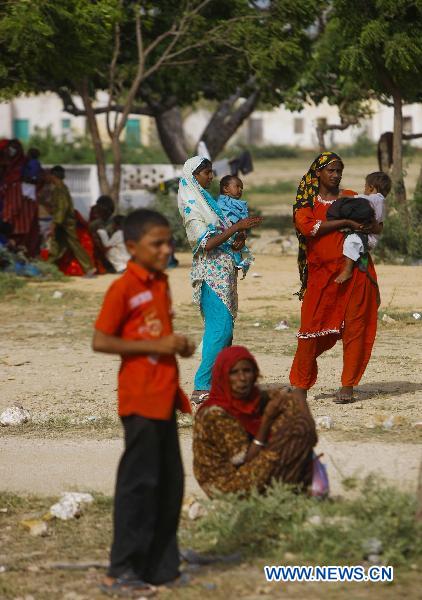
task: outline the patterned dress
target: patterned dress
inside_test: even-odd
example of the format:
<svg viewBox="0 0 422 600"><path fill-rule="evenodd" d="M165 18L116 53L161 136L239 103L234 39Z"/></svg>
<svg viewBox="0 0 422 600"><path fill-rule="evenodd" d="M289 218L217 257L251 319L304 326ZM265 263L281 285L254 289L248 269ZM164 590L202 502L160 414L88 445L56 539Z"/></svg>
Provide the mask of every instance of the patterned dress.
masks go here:
<svg viewBox="0 0 422 600"><path fill-rule="evenodd" d="M248 492L254 487L263 492L273 479L292 484L310 485L312 480L312 449L317 441L314 421L305 402L301 403L290 396L285 402L282 412L273 423L268 445L253 459L245 464L244 459L251 440L249 435L235 418L218 406L203 407L196 415L193 433L194 474L199 484L208 496L212 496L215 490L225 493L236 492ZM277 390L273 390L263 394L269 397Z"/></svg>

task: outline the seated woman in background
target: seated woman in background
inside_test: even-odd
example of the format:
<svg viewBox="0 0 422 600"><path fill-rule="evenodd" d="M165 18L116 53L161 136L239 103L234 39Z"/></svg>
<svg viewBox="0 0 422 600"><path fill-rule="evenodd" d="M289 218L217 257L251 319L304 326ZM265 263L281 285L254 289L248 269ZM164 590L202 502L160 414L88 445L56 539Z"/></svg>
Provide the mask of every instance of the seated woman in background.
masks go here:
<svg viewBox="0 0 422 600"><path fill-rule="evenodd" d="M312 484L313 448L317 442L315 425L306 401L295 394L280 388L263 391L256 385L259 372L256 360L246 348L239 346L232 346L221 351L216 360L212 375L212 384L209 398L200 406L196 415L193 433L194 475L207 495L212 496L213 491L227 492L247 492L255 487L262 492L274 480L306 487Z"/></svg>

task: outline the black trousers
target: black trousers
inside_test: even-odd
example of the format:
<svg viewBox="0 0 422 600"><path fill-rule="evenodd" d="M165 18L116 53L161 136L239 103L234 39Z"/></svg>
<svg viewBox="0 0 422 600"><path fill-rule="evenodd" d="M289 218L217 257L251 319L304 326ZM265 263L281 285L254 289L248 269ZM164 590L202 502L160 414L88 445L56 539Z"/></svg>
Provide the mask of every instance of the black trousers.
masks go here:
<svg viewBox="0 0 422 600"><path fill-rule="evenodd" d="M131 568L139 578L152 584L161 584L172 580L178 576L180 563L177 539L177 532L183 497L184 483L184 474L180 451L175 414L170 421L154 420L135 415L122 418L125 436L125 449L118 468L115 494L114 515L114 537L112 545L109 575L116 578Z"/></svg>

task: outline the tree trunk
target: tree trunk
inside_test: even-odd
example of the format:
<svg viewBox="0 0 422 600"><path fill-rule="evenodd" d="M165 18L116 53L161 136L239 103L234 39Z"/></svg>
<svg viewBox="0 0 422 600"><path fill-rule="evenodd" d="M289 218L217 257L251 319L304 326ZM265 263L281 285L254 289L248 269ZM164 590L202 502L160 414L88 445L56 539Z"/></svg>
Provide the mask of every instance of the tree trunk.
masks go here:
<svg viewBox="0 0 422 600"><path fill-rule="evenodd" d="M119 203L119 199L121 179L121 144L119 135L117 129L113 134L111 140L111 145L113 157L113 177L110 194L114 202L116 207L117 207Z"/></svg>
<svg viewBox="0 0 422 600"><path fill-rule="evenodd" d="M200 139L204 141L211 157L211 159L215 159L224 148L226 144L237 130L256 108L259 97L259 92L255 90L236 108L235 105L240 97L238 93L222 101L212 116Z"/></svg>
<svg viewBox="0 0 422 600"><path fill-rule="evenodd" d="M318 142L320 152L322 152L326 151L325 138L326 129L317 125L316 127L316 131Z"/></svg>
<svg viewBox="0 0 422 600"><path fill-rule="evenodd" d="M186 160L188 156L188 152L183 127L183 122L180 108L176 106L166 111L158 112L155 116L155 120L160 141L171 163L176 164L183 164Z"/></svg>
<svg viewBox="0 0 422 600"><path fill-rule="evenodd" d="M106 162L104 150L95 113L92 105L92 101L89 95L87 82L85 81L77 88L82 100L85 109L88 126L92 141L95 155L100 189L102 194L110 195L111 192L109 183L106 174Z"/></svg>
<svg viewBox="0 0 422 600"><path fill-rule="evenodd" d="M393 161L392 176L394 197L397 203L404 205L406 202L406 193L403 175L403 141L402 143L403 129L402 100L400 92L396 89L393 94L394 112L393 148Z"/></svg>
<svg viewBox="0 0 422 600"><path fill-rule="evenodd" d="M419 473L417 490L416 495L417 504L416 513L416 521L421 523L422 519L422 460L419 467Z"/></svg>
<svg viewBox="0 0 422 600"><path fill-rule="evenodd" d="M417 196L421 198L422 200L422 164L421 166L418 178L416 185L415 192L415 197Z"/></svg>
<svg viewBox="0 0 422 600"><path fill-rule="evenodd" d="M393 132L384 132L380 137L378 143L377 151L378 155L378 160L379 170L388 174L390 173L390 169L393 162Z"/></svg>

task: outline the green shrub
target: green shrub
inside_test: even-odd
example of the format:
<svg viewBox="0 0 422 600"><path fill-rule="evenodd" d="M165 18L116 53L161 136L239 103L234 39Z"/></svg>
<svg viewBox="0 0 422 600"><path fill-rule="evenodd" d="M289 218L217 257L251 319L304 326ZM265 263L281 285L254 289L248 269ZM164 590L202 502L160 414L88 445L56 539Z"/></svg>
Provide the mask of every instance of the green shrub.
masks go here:
<svg viewBox="0 0 422 600"><path fill-rule="evenodd" d="M189 244L186 236L186 232L178 209L177 200L177 195L174 190L170 190L166 192L157 191L152 207L155 211L156 210L165 216L169 221L173 234L177 250L185 250L189 248Z"/></svg>
<svg viewBox="0 0 422 600"><path fill-rule="evenodd" d="M348 146L339 146L337 149L338 153L344 158L357 157L361 157L376 156L377 152L377 144L371 140L369 138L365 133L358 136L354 143Z"/></svg>
<svg viewBox="0 0 422 600"><path fill-rule="evenodd" d="M239 552L245 557L258 557L281 556L287 551L297 554L301 560L307 560L317 564L338 564L359 563L365 559L365 542L371 538L377 538L382 544L382 559L388 564L399 565L422 556L422 525L415 522L416 502L414 496L391 487L373 478L368 478L361 485L360 495L353 494L350 498L321 502L297 493L277 482L263 496L254 491L248 496L233 495L221 495L206 504L208 511L206 516L198 520L184 535L191 538L183 543L193 543L198 550L218 553Z"/></svg>
<svg viewBox="0 0 422 600"><path fill-rule="evenodd" d="M414 198L405 206L398 205L392 201L390 203L390 209L384 223L383 230L375 253L383 259L391 259L398 255L415 259L422 259L422 197L416 192Z"/></svg>
<svg viewBox="0 0 422 600"><path fill-rule="evenodd" d="M0 300L7 296L15 294L19 290L23 288L27 284L27 280L12 273L8 273L0 272Z"/></svg>
<svg viewBox="0 0 422 600"><path fill-rule="evenodd" d="M26 145L27 148L34 147L39 148L41 155L41 160L43 164L95 164L95 155L91 140L88 136L81 136L75 135L70 143L64 137L60 138L53 136L50 128L45 129L35 128L35 131ZM121 146L122 158L122 164L146 164L169 163L168 159L164 152L161 148L149 147L133 147L122 142ZM106 148L105 152L107 163L113 163L113 158L110 148Z"/></svg>
<svg viewBox="0 0 422 600"><path fill-rule="evenodd" d="M297 183L290 181L277 181L272 183L265 183L260 185L252 186L248 188L248 194L286 194L295 193L297 189Z"/></svg>

